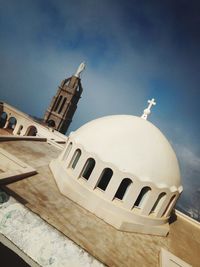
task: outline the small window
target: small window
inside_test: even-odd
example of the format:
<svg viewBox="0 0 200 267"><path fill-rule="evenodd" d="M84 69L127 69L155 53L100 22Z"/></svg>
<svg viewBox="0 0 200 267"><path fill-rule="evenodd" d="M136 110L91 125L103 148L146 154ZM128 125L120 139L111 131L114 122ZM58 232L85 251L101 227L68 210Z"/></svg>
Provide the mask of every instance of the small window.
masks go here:
<svg viewBox="0 0 200 267"><path fill-rule="evenodd" d="M141 208L144 203L144 202L146 199L151 190L151 188L149 187L144 187L140 192L140 193L136 200L134 204L134 208L135 207Z"/></svg>
<svg viewBox="0 0 200 267"><path fill-rule="evenodd" d="M161 207L163 202L165 199L166 194L167 193L163 192L160 194L159 195L153 207L152 208L151 212L149 213L157 212L160 207Z"/></svg>
<svg viewBox="0 0 200 267"><path fill-rule="evenodd" d="M81 154L81 150L79 149L77 149L74 154L72 158L72 160L70 166L72 169L76 169L75 168L80 158Z"/></svg>
<svg viewBox="0 0 200 267"><path fill-rule="evenodd" d="M120 185L114 197L114 198L118 198L118 199L122 200L124 196L132 182L132 180L128 178L124 178L120 184Z"/></svg>
<svg viewBox="0 0 200 267"><path fill-rule="evenodd" d="M113 174L113 171L109 168L105 168L102 173L100 177L99 181L97 185L97 187L103 190L104 191L105 191L108 185Z"/></svg>
<svg viewBox="0 0 200 267"><path fill-rule="evenodd" d="M57 97L54 109L55 112L58 108L62 99L62 96L58 96L60 97Z"/></svg>
<svg viewBox="0 0 200 267"><path fill-rule="evenodd" d="M58 112L60 114L62 111L67 99L65 96L62 102L61 106Z"/></svg>
<svg viewBox="0 0 200 267"><path fill-rule="evenodd" d="M95 160L93 158L89 158L86 162L85 166L84 167L81 175L80 176L86 179L87 180L88 180L95 166Z"/></svg>

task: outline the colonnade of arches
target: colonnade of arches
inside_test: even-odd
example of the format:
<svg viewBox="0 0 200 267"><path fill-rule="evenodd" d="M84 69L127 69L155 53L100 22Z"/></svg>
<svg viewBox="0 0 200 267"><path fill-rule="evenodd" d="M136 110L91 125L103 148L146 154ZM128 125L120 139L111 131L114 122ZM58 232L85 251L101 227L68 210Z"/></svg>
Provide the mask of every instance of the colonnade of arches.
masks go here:
<svg viewBox="0 0 200 267"><path fill-rule="evenodd" d="M8 116L9 115L5 112L2 112L0 116L0 128L2 128L6 130L11 133L16 134L14 135L32 136L36 136L38 131L36 127L33 125L26 125L26 126L21 124L19 119L18 121L16 117L12 115Z"/></svg>
<svg viewBox="0 0 200 267"><path fill-rule="evenodd" d="M157 214L159 213L159 217L166 217L168 216L176 201L177 196L176 192L169 197L167 193L163 191L155 194L151 186L144 185L140 187L136 194L132 205L131 210L135 210L136 209L142 211L150 200L154 199L151 207L146 215ZM126 197L131 189L131 187L133 192L134 183L134 179L127 177L121 178L121 180L114 193L112 200L116 200L124 202L126 201ZM103 168L95 184L93 190L98 189L105 193L110 184L115 177L114 170L113 172L112 168L107 167ZM86 158L86 160L78 175L77 179L83 179L87 182L89 181L93 171L95 170L96 160L92 157ZM67 168L75 171L80 160L82 155L82 152L80 148L77 148L70 157L69 162ZM72 148L72 142L70 142L67 147L64 154L65 161L69 155Z"/></svg>
<svg viewBox="0 0 200 267"><path fill-rule="evenodd" d="M8 117L7 113L6 112L2 112L0 118L0 128L4 128L8 130L10 131L8 132L13 132L17 124L17 119L13 116Z"/></svg>

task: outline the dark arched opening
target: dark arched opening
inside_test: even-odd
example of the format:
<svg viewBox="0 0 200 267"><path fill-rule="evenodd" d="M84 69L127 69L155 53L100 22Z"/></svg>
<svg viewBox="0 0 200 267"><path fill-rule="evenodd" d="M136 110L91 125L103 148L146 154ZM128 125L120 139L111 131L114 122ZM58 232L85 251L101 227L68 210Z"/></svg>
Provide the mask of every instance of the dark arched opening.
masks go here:
<svg viewBox="0 0 200 267"><path fill-rule="evenodd" d="M135 207L141 208L147 198L147 197L151 190L151 188L146 186L147 187L142 188L142 190L141 190L139 195L136 200L134 204L134 208Z"/></svg>
<svg viewBox="0 0 200 267"><path fill-rule="evenodd" d="M37 134L37 128L34 126L29 126L25 134L27 136L36 136Z"/></svg>
<svg viewBox="0 0 200 267"><path fill-rule="evenodd" d="M7 113L6 112L2 112L1 116L0 117L0 128L3 128L5 126L7 119Z"/></svg>
<svg viewBox="0 0 200 267"><path fill-rule="evenodd" d="M71 161L70 166L72 169L76 169L75 168L80 158L81 154L81 150L79 149L77 149L74 154Z"/></svg>
<svg viewBox="0 0 200 267"><path fill-rule="evenodd" d="M10 117L8 121L8 124L6 128L10 131L13 132L13 130L14 130L17 123L17 121L15 117Z"/></svg>
<svg viewBox="0 0 200 267"><path fill-rule="evenodd" d="M118 189L114 197L114 198L118 198L118 199L122 200L124 196L132 182L132 180L128 178L124 178L121 182L119 187L118 188Z"/></svg>
<svg viewBox="0 0 200 267"><path fill-rule="evenodd" d="M160 193L153 207L152 208L150 213L157 212L158 210L161 206L164 200L165 200L166 194L167 193L164 192Z"/></svg>
<svg viewBox="0 0 200 267"><path fill-rule="evenodd" d="M55 126L55 121L53 120L49 120L47 123L48 127L50 127L54 128L56 125Z"/></svg>
<svg viewBox="0 0 200 267"><path fill-rule="evenodd" d="M67 98L65 96L64 98L61 105L59 110L58 113L60 114L61 113L64 106L66 102Z"/></svg>
<svg viewBox="0 0 200 267"><path fill-rule="evenodd" d="M109 168L105 168L102 173L100 177L98 182L97 187L103 190L104 191L105 191L108 185L113 174L113 171Z"/></svg>
<svg viewBox="0 0 200 267"><path fill-rule="evenodd" d="M58 96L60 97L57 97L56 102L54 107L54 111L56 111L58 108L62 99L62 96Z"/></svg>
<svg viewBox="0 0 200 267"><path fill-rule="evenodd" d="M93 158L89 158L86 162L84 167L82 171L80 176L86 179L87 180L88 180L95 166L95 160Z"/></svg>

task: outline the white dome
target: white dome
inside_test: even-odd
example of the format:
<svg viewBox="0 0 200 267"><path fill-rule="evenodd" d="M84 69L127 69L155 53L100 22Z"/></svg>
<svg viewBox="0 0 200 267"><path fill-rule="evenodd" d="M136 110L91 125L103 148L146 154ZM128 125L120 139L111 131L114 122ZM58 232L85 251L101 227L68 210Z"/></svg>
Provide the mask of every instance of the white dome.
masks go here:
<svg viewBox="0 0 200 267"><path fill-rule="evenodd" d="M86 151L96 154L102 161L113 164L121 171L130 173L134 175L142 181L148 181L153 183L159 187L177 187L181 186L180 179L180 174L178 162L175 153L167 140L160 130L151 123L139 117L126 115L113 115L94 120L81 127L70 135L75 142L82 145Z"/></svg>

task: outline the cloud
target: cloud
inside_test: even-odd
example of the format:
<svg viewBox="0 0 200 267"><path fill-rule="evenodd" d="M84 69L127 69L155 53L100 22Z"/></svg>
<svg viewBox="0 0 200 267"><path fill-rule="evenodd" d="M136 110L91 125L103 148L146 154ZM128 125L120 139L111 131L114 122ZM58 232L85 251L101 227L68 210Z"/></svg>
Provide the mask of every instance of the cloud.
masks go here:
<svg viewBox="0 0 200 267"><path fill-rule="evenodd" d="M189 194L193 191L197 190L200 186L200 158L194 151L194 147L190 146L187 146L179 143L174 145L180 164L183 183L184 187L185 185L185 190L184 194L188 195Z"/></svg>

